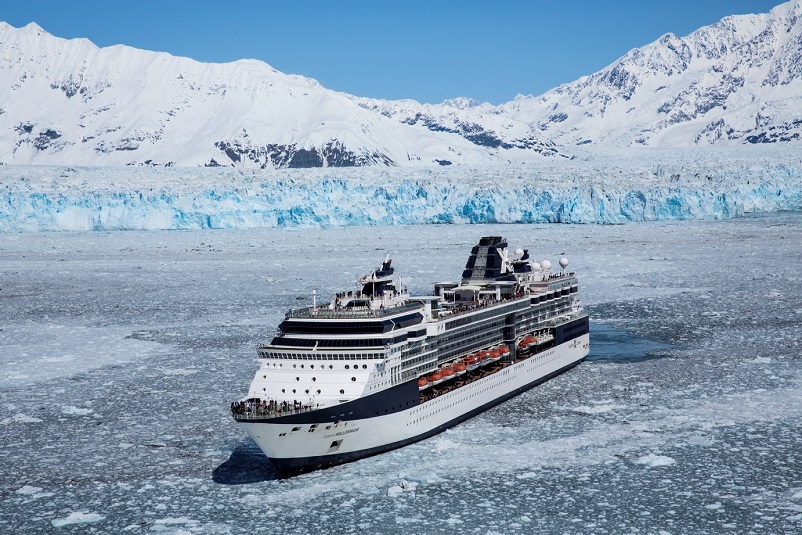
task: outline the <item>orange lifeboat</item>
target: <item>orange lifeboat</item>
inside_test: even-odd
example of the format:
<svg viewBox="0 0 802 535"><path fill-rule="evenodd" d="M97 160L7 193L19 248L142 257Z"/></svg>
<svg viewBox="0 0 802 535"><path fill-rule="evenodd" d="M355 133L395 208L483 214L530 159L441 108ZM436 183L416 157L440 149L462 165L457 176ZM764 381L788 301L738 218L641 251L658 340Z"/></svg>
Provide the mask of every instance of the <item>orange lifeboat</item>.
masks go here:
<svg viewBox="0 0 802 535"><path fill-rule="evenodd" d="M440 373L442 376L442 380L446 380L451 379L455 377L455 370L450 366L446 366L442 368L441 367Z"/></svg>
<svg viewBox="0 0 802 535"><path fill-rule="evenodd" d="M431 384L436 385L443 381L443 377L439 371L435 371L434 373L430 375L426 378Z"/></svg>
<svg viewBox="0 0 802 535"><path fill-rule="evenodd" d="M430 387L429 381L424 377L419 377L418 382L419 390L424 390Z"/></svg>
<svg viewBox="0 0 802 535"><path fill-rule="evenodd" d="M529 350L532 346L536 344L536 340L532 335L527 335L520 341L518 345L521 350Z"/></svg>
<svg viewBox="0 0 802 535"><path fill-rule="evenodd" d="M464 374L466 371L466 365L461 360L456 362L455 362L452 367L453 367L454 371L457 376Z"/></svg>
<svg viewBox="0 0 802 535"><path fill-rule="evenodd" d="M510 353L509 347L504 344L500 344L497 348L501 356L504 357L508 356Z"/></svg>

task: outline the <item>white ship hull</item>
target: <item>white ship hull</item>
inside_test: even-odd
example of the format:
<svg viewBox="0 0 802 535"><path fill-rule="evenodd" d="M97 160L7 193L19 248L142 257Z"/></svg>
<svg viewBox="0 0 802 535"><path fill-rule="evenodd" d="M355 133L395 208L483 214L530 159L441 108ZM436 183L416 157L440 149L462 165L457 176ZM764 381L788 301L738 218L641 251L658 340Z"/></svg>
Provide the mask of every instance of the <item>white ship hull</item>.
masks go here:
<svg viewBox="0 0 802 535"><path fill-rule="evenodd" d="M499 371L413 407L386 415L350 420L345 417L338 422L324 421L314 422L313 411L306 423L282 423L267 421L241 421L247 432L283 475L299 473L355 460L400 447L427 438L470 418L574 366L587 356L589 349L589 334L582 335L525 359L508 365ZM347 412L347 403L341 406Z"/></svg>

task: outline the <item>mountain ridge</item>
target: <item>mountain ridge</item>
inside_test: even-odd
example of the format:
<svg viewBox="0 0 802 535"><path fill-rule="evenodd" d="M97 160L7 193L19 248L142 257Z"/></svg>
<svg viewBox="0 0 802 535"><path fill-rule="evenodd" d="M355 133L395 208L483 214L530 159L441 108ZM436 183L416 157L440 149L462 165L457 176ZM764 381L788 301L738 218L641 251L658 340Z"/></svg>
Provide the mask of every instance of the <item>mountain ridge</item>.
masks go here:
<svg viewBox="0 0 802 535"><path fill-rule="evenodd" d="M436 104L422 104L410 99L391 101L361 97L329 90L313 79L280 72L261 60L244 59L228 63L211 63L119 45L99 48L86 38L60 39L32 22L21 29L0 22L0 162L9 164L182 166L232 166L242 168L281 168L316 167L477 165L532 161L545 157L571 157L577 144L605 147L661 147L798 141L802 136L802 0L794 0L763 14L730 16L681 38L669 32L653 42L632 50L603 69L537 96L519 95L499 107L462 96Z"/></svg>

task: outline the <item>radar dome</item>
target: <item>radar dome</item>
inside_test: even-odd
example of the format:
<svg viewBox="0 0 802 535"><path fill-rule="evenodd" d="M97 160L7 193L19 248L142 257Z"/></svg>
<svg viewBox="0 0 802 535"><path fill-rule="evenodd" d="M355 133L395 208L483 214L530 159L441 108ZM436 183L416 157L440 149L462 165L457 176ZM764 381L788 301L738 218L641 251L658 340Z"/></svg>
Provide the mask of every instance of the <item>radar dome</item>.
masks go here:
<svg viewBox="0 0 802 535"><path fill-rule="evenodd" d="M550 269L551 267L551 262L548 260L543 260L541 263L542 269L546 271Z"/></svg>
<svg viewBox="0 0 802 535"><path fill-rule="evenodd" d="M559 262L560 266L564 269L566 268L568 264L568 260L566 257L562 257Z"/></svg>
<svg viewBox="0 0 802 535"><path fill-rule="evenodd" d="M519 248L518 247L515 251L516 256L520 256L519 257L523 256L524 252L523 249Z"/></svg>
<svg viewBox="0 0 802 535"><path fill-rule="evenodd" d="M533 271L537 272L541 271L541 265L537 262L533 262L531 265Z"/></svg>

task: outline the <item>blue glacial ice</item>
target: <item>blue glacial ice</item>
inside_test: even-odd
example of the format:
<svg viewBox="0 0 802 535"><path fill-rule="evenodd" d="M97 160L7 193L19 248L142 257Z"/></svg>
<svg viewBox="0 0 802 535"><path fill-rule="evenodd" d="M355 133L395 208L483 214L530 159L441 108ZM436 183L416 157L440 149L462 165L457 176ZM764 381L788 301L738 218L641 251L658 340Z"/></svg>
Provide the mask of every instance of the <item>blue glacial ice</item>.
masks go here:
<svg viewBox="0 0 802 535"><path fill-rule="evenodd" d="M391 168L288 170L106 168L12 167L0 168L0 231L250 228L318 228L350 226L504 223L622 223L630 221L725 219L755 213L802 209L802 162L795 147L732 147L662 151L587 153L571 161L549 161L488 168L417 169Z"/></svg>

